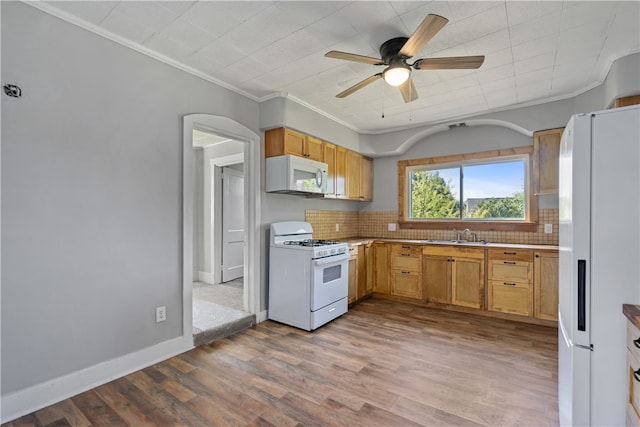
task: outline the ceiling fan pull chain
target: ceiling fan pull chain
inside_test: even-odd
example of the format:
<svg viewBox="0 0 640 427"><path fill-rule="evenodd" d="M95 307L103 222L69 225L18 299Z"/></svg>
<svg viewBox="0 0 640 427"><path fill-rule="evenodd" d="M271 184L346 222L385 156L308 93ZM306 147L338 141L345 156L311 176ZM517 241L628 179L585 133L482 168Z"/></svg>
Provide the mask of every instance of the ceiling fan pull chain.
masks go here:
<svg viewBox="0 0 640 427"><path fill-rule="evenodd" d="M385 115L384 117L384 90L385 86L383 83L382 88L382 114L381 118L384 119Z"/></svg>

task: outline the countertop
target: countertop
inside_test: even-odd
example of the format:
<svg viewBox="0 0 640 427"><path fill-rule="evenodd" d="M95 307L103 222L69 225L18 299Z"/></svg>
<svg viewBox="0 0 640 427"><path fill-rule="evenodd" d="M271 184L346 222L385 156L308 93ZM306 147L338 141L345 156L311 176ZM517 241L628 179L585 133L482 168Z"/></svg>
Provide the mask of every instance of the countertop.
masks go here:
<svg viewBox="0 0 640 427"><path fill-rule="evenodd" d="M489 243L483 244L473 243L469 244L461 243L454 243L449 241L424 239L422 240L400 239L365 237L353 237L355 238L342 239L338 239L345 242L350 246L365 245L375 242L416 244L421 245L440 245L461 246L481 248L504 248L521 249L544 250L558 250L559 246L553 245L515 244L507 243Z"/></svg>
<svg viewBox="0 0 640 427"><path fill-rule="evenodd" d="M636 328L640 329L640 306L636 305L628 304L623 304L623 313L627 318Z"/></svg>

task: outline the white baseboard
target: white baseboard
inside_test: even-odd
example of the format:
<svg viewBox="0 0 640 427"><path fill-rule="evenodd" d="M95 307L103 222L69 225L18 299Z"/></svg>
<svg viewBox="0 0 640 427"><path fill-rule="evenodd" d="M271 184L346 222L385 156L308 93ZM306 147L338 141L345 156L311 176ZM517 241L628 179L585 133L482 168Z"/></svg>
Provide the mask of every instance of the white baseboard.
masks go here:
<svg viewBox="0 0 640 427"><path fill-rule="evenodd" d="M212 273L200 271L198 273L198 280L209 284L213 284L217 283L214 280L214 276Z"/></svg>
<svg viewBox="0 0 640 427"><path fill-rule="evenodd" d="M101 385L189 350L193 348L193 338L191 334L169 340L118 358L103 362L93 366L5 395L1 396L1 423L7 422Z"/></svg>
<svg viewBox="0 0 640 427"><path fill-rule="evenodd" d="M256 313L256 323L260 323L267 320L267 316L268 314L267 310L266 310Z"/></svg>

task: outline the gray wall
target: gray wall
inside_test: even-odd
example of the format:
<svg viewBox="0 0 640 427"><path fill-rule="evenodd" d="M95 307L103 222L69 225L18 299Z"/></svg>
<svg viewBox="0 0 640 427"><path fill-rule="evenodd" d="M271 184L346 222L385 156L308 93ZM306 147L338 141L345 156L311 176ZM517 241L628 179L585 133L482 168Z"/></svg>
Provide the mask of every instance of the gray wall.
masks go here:
<svg viewBox="0 0 640 427"><path fill-rule="evenodd" d="M181 215L182 209L182 115L196 112L224 115L258 132L258 107L257 103L62 21L19 2L2 2L2 81L19 83L24 95L19 99L2 96L2 394L9 393L182 335ZM166 305L168 321L155 324L154 307Z"/></svg>

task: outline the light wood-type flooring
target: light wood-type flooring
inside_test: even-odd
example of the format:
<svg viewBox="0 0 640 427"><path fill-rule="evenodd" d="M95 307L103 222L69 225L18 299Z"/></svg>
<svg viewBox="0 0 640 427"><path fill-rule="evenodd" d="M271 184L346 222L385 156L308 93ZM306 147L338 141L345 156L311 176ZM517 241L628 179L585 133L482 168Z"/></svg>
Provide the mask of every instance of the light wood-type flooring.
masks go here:
<svg viewBox="0 0 640 427"><path fill-rule="evenodd" d="M122 426L246 426L384 426L499 425L542 426L558 424L557 399L557 329L445 311L388 301L369 299L355 306L347 314L311 333L269 321L236 335L193 350L13 421L7 426Z"/></svg>

